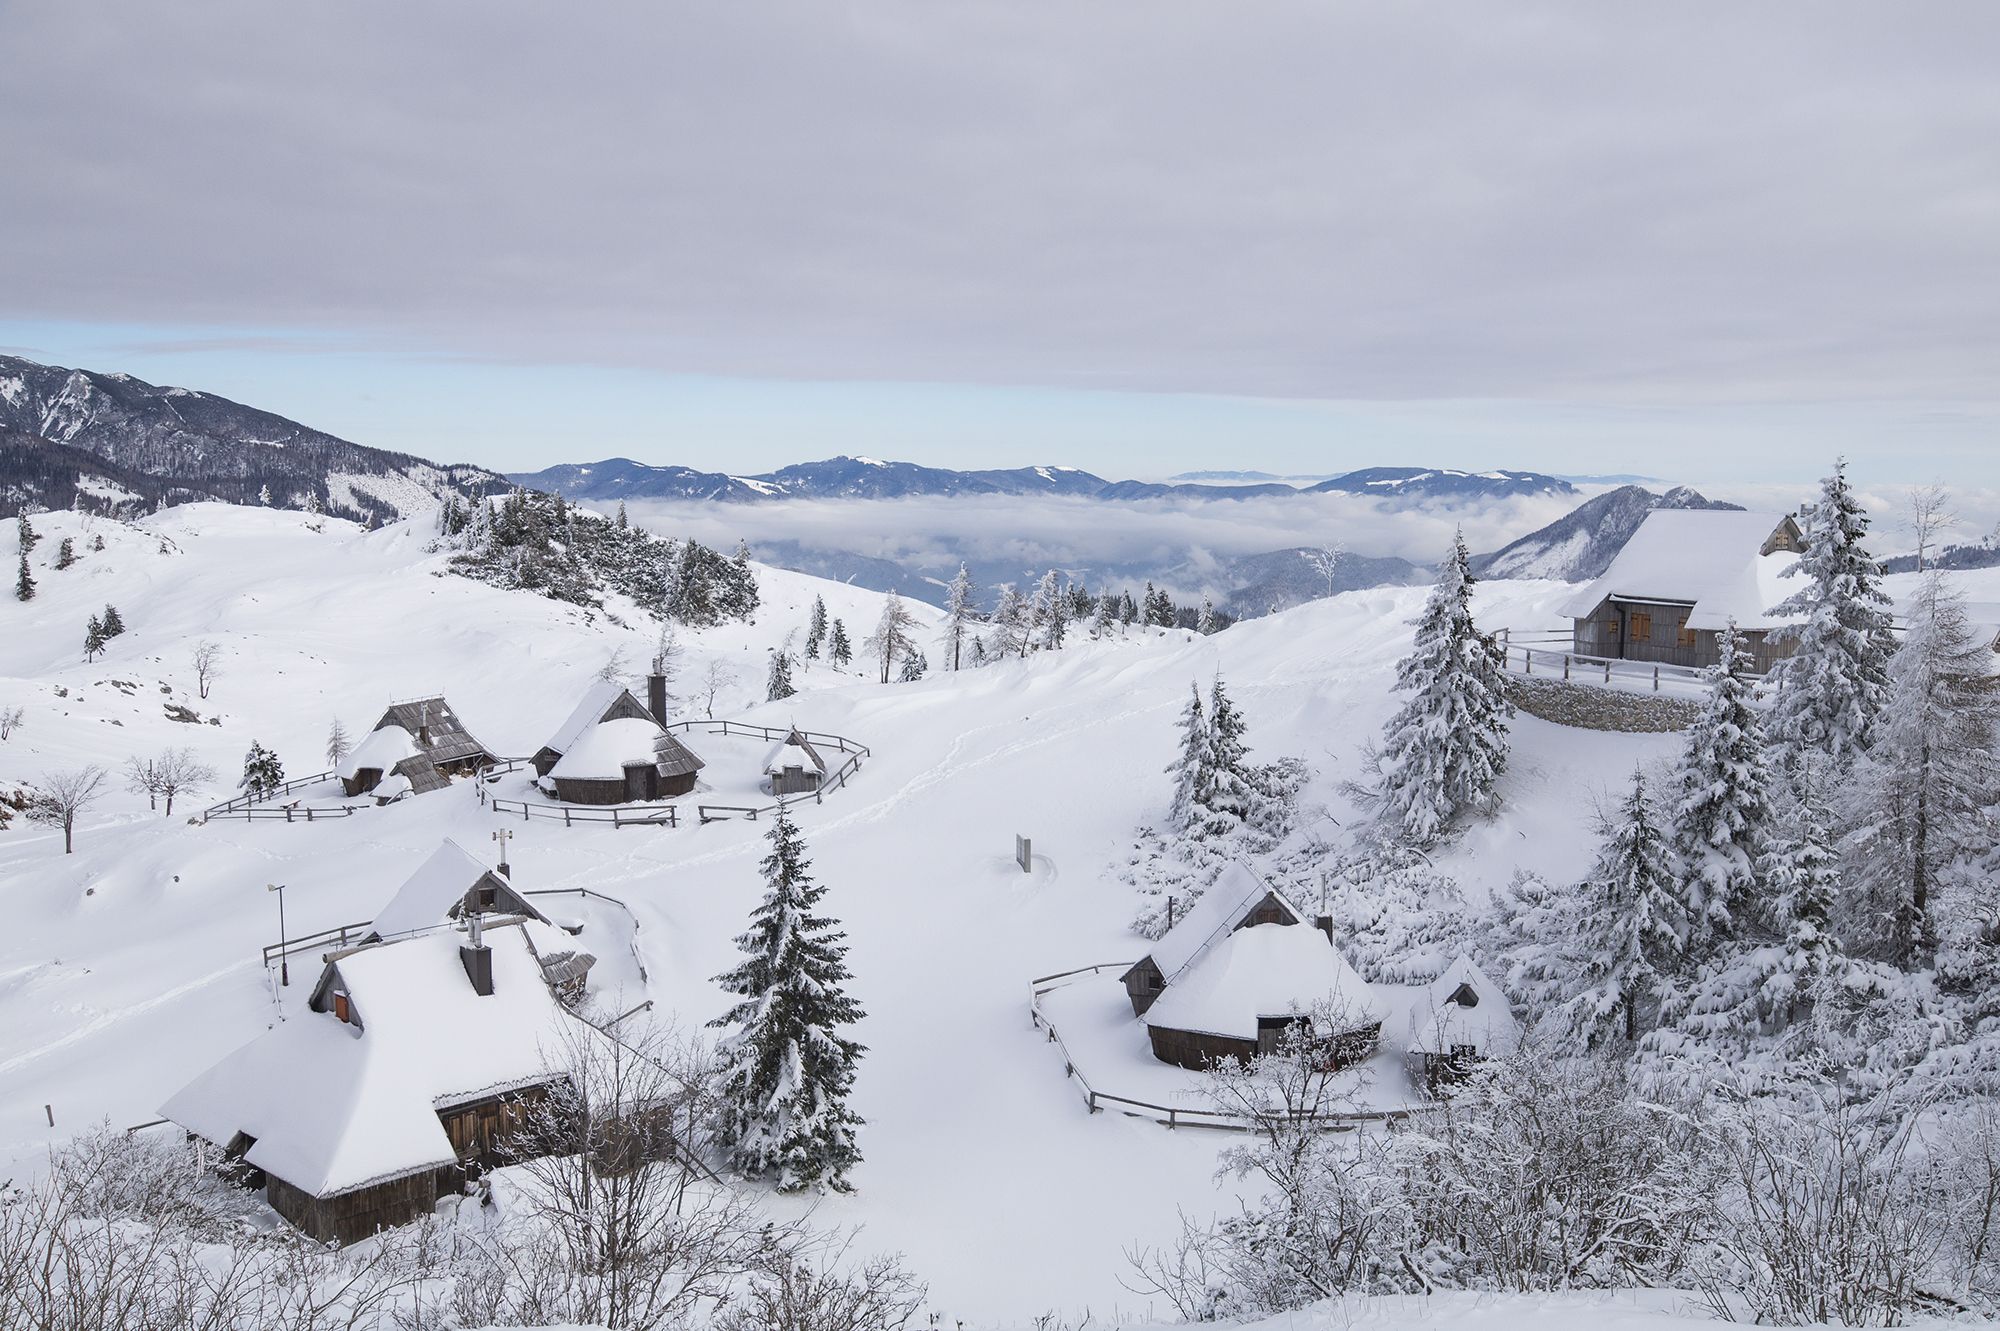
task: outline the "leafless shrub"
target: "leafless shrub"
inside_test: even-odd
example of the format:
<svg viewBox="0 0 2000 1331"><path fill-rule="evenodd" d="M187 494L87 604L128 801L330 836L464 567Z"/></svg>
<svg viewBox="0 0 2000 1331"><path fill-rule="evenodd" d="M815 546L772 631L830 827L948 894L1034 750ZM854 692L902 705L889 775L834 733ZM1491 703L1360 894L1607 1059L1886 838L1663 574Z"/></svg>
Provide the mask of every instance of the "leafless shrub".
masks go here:
<svg viewBox="0 0 2000 1331"><path fill-rule="evenodd" d="M0 708L0 741L10 739L13 732L23 724L25 712L20 706Z"/></svg>
<svg viewBox="0 0 2000 1331"><path fill-rule="evenodd" d="M894 1257L878 1256L851 1262L852 1235L821 1237L775 1253L764 1269L751 1276L745 1287L715 1321L716 1331L895 1331L909 1325L920 1312L927 1289Z"/></svg>

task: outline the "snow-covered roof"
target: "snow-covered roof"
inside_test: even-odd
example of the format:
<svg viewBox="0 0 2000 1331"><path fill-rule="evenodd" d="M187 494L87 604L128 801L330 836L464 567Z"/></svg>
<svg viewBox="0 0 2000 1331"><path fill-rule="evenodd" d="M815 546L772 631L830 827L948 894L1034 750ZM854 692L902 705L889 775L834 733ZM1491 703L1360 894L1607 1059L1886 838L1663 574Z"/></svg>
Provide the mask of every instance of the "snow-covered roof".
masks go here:
<svg viewBox="0 0 2000 1331"><path fill-rule="evenodd" d="M1197 961L1166 987L1144 1016L1148 1026L1250 1040L1258 1038L1258 1019L1304 1015L1326 1006L1346 1030L1383 1020L1385 1007L1318 927L1270 923L1234 930L1205 950Z"/></svg>
<svg viewBox="0 0 2000 1331"><path fill-rule="evenodd" d="M814 746L798 730L792 729L786 737L775 744L767 751L762 769L766 775L776 775L788 767L811 767L823 776L827 769L827 764Z"/></svg>
<svg viewBox="0 0 2000 1331"><path fill-rule="evenodd" d="M1227 866L1199 899L1192 903L1167 932L1154 943L1148 954L1168 982L1199 953L1225 936L1267 893L1278 896L1295 917L1303 921L1309 918L1239 861Z"/></svg>
<svg viewBox="0 0 2000 1331"><path fill-rule="evenodd" d="M566 754L591 726L598 724L625 690L617 681L600 680L593 683L576 707L547 743L545 747L558 754Z"/></svg>
<svg viewBox="0 0 2000 1331"><path fill-rule="evenodd" d="M655 762L655 742L663 733L656 722L634 718L620 718L591 725L578 735L548 774L556 780L619 780L628 766L652 766Z"/></svg>
<svg viewBox="0 0 2000 1331"><path fill-rule="evenodd" d="M1659 509L1649 513L1603 575L1567 601L1560 612L1567 618L1587 618L1608 598L1690 605L1687 627L1693 630L1721 630L1732 620L1742 629L1767 629L1791 621L1770 617L1769 610L1799 588L1797 581L1782 582L1780 576L1797 558L1787 551L1761 552L1788 517L1781 513L1722 510Z"/></svg>
<svg viewBox="0 0 2000 1331"><path fill-rule="evenodd" d="M387 939L434 927L454 918L465 898L488 877L497 894L506 896L505 911L530 913L539 920L545 916L488 867L448 838L401 886L374 919L370 931Z"/></svg>
<svg viewBox="0 0 2000 1331"><path fill-rule="evenodd" d="M361 1026L343 1022L330 1012L306 1012L266 1032L195 1078L161 1106L162 1116L217 1144L228 1145L239 1132L255 1139L244 1159L315 1196L325 1196L456 1161L456 1153L438 1117L439 1109L549 1080L551 1063L578 1033L601 1039L556 1001L520 928L500 928L485 935L492 953L494 993L481 997L472 987L458 952L463 938L454 931L438 931L348 954L333 963Z"/></svg>
<svg viewBox="0 0 2000 1331"><path fill-rule="evenodd" d="M1512 1052L1521 1038L1521 1028L1503 991L1468 957L1460 955L1439 977L1430 983L1407 1009L1408 1026L1402 1042L1407 1051L1420 1054L1448 1054L1453 1046L1471 1045L1483 1056Z"/></svg>
<svg viewBox="0 0 2000 1331"><path fill-rule="evenodd" d="M374 769L384 774L393 770L397 763L420 752L412 735L400 726L390 724L381 726L364 737L346 756L336 770L336 774L343 779L352 780L363 769Z"/></svg>

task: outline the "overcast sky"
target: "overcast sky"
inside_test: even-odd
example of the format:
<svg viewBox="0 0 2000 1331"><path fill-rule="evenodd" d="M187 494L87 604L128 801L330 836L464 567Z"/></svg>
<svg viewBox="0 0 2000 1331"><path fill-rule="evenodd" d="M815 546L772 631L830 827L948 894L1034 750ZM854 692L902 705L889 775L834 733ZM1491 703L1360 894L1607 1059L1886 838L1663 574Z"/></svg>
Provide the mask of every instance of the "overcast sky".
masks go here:
<svg viewBox="0 0 2000 1331"><path fill-rule="evenodd" d="M72 3L0 2L0 345L34 356L221 391L365 442L516 467L618 454L746 471L843 450L955 465L1065 461L1117 476L1217 465L1315 472L1394 460L1783 481L1844 448L1881 479L2000 479L2000 6L1203 3L525 4Z"/></svg>

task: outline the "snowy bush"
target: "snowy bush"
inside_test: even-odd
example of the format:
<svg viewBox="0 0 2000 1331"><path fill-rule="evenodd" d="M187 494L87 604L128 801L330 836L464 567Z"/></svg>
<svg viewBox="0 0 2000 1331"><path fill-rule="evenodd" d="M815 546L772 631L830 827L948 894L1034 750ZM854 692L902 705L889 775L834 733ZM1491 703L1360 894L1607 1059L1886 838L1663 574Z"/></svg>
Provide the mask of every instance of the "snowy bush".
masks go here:
<svg viewBox="0 0 2000 1331"><path fill-rule="evenodd" d="M1410 985L1436 978L1459 953L1471 950L1471 918L1458 881L1434 867L1415 849L1393 842L1370 847L1351 859L1329 866L1327 905L1342 952L1366 981Z"/></svg>

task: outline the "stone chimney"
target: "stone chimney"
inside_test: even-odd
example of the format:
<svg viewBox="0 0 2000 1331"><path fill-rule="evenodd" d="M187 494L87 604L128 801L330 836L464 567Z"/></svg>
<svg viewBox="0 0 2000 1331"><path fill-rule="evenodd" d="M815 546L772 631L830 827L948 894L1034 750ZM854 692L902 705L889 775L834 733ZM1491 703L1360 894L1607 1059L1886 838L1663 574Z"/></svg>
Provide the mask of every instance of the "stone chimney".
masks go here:
<svg viewBox="0 0 2000 1331"><path fill-rule="evenodd" d="M428 720L428 702L420 702L418 743L420 747L427 750L431 745L431 738Z"/></svg>

